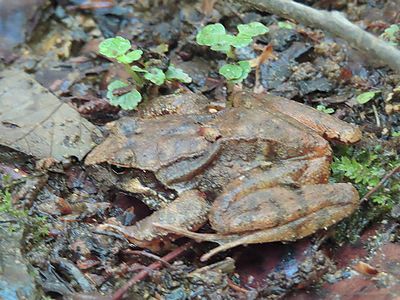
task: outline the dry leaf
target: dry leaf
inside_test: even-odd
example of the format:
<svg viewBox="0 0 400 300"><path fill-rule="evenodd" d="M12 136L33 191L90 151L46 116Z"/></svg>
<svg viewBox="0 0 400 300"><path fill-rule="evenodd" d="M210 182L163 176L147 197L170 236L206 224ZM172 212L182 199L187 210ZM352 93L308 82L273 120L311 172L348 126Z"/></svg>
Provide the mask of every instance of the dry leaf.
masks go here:
<svg viewBox="0 0 400 300"><path fill-rule="evenodd" d="M375 268L368 264L361 261L354 266L353 265L353 269L362 274L367 275L375 275L379 273L379 271Z"/></svg>
<svg viewBox="0 0 400 300"><path fill-rule="evenodd" d="M270 59L277 59L277 56L273 54L273 48L271 44L268 44L268 45L264 47L262 53L257 57L256 58L249 61L251 67L258 67Z"/></svg>

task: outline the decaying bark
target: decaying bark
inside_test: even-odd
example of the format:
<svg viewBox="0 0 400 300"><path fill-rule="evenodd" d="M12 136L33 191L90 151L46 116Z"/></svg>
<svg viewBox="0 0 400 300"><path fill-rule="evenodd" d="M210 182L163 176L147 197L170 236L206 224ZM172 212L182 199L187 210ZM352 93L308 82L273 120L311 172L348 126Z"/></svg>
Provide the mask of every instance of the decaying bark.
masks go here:
<svg viewBox="0 0 400 300"><path fill-rule="evenodd" d="M292 19L298 22L308 26L321 29L345 40L353 47L365 52L371 59L377 59L385 64L393 70L400 73L400 51L382 40L369 33L347 20L345 16L339 12L335 11L327 11L315 9L290 0L229 0L232 2L243 4L249 6L258 10L268 12L284 18Z"/></svg>

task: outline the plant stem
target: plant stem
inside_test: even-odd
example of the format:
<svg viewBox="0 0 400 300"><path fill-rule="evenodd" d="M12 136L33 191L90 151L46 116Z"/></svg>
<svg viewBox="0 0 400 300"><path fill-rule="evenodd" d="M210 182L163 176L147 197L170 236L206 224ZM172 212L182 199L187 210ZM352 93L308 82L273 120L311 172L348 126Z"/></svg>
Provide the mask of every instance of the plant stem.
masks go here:
<svg viewBox="0 0 400 300"><path fill-rule="evenodd" d="M142 87L144 85L144 81L142 79L136 72L132 70L129 64L125 64L125 69L131 76L135 83L138 87Z"/></svg>
<svg viewBox="0 0 400 300"><path fill-rule="evenodd" d="M230 47L228 52L226 53L227 57L232 59L236 59L236 55L232 47Z"/></svg>

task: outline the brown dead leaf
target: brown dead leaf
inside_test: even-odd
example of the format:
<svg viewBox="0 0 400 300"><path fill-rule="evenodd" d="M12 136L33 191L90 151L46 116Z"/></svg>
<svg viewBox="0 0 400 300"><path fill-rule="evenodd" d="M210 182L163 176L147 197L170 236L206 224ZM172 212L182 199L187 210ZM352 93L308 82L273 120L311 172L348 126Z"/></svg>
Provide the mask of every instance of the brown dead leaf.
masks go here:
<svg viewBox="0 0 400 300"><path fill-rule="evenodd" d="M273 49L272 44L268 44L268 45L264 47L262 53L257 57L249 61L251 67L255 67L258 68L264 63L268 60L273 59L277 59L277 56L273 53Z"/></svg>
<svg viewBox="0 0 400 300"><path fill-rule="evenodd" d="M374 267L368 264L361 261L359 262L353 266L353 269L362 274L366 275L373 276L379 273L379 271Z"/></svg>
<svg viewBox="0 0 400 300"><path fill-rule="evenodd" d="M261 83L260 80L260 66L268 60L272 59L276 59L278 58L274 55L273 50L272 44L268 44L268 45L264 47L262 53L257 57L256 58L249 61L251 67L255 67L256 68L255 73L255 85L253 91L254 93L259 94L263 93L264 92L264 88Z"/></svg>
<svg viewBox="0 0 400 300"><path fill-rule="evenodd" d="M214 8L215 2L216 4L217 0L203 0L201 6L201 10L205 16L210 16Z"/></svg>
<svg viewBox="0 0 400 300"><path fill-rule="evenodd" d="M101 135L100 131L92 124L82 117L72 108L67 104L62 102L41 85L31 76L21 71L15 70L5 70L0 75L0 104L2 108L0 116L0 144L35 157L39 159L50 158L56 161L63 161L71 157L82 159L95 145L94 138Z"/></svg>

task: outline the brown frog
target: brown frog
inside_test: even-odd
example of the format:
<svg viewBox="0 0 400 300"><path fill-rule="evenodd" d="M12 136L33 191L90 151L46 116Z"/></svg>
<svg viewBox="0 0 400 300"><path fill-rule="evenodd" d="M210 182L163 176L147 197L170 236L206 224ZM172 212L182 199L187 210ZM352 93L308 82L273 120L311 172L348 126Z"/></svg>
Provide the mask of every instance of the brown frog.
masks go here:
<svg viewBox="0 0 400 300"><path fill-rule="evenodd" d="M357 142L362 136L358 128L307 106L282 98L269 95L257 95L242 92L234 95L233 106L215 113L196 114L190 109L182 109L185 114L164 115L154 110L151 118L124 118L115 123L108 138L91 152L86 159L85 164L105 169L111 165L129 169L120 179L113 175L99 176L103 182L107 181L123 189L141 196L145 202L161 208L150 216L132 226L125 227L110 224L104 226L123 233L130 241L139 246L155 249L169 237L188 236L198 240L214 241L221 244L201 258L205 260L217 253L239 245L277 241L292 241L304 237L329 226L349 215L355 210L359 202L359 195L352 185L343 183L328 184L332 151L326 139L349 143ZM208 219L216 234L199 234L192 232L204 224Z"/></svg>

